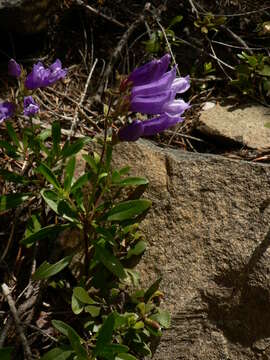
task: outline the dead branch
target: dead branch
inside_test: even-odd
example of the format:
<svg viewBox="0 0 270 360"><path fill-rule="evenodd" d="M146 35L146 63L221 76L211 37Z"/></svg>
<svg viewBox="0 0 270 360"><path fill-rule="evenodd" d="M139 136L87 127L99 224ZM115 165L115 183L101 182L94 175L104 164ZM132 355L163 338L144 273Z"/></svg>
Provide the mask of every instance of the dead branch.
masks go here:
<svg viewBox="0 0 270 360"><path fill-rule="evenodd" d="M83 6L89 11L94 14L103 18L108 21L112 22L114 24L123 28L125 27L125 25L119 21L115 19L114 18L107 15L89 5L86 5L83 1L79 0L76 0L76 3L81 6Z"/></svg>
<svg viewBox="0 0 270 360"><path fill-rule="evenodd" d="M32 355L31 350L27 341L25 334L24 334L20 319L16 308L15 303L11 295L11 293L9 287L4 283L1 285L3 293L6 298L10 308L10 310L14 319L15 325L20 338L24 350L25 358L25 359L30 360L32 359Z"/></svg>
<svg viewBox="0 0 270 360"><path fill-rule="evenodd" d="M85 87L83 92L79 103L75 110L75 112L71 125L70 130L71 134L68 136L68 140L73 136L75 135L77 128L79 119L78 116L79 109L80 109L84 101L89 85L91 79L95 68L98 61L98 59L95 59L95 61L90 71L86 82Z"/></svg>

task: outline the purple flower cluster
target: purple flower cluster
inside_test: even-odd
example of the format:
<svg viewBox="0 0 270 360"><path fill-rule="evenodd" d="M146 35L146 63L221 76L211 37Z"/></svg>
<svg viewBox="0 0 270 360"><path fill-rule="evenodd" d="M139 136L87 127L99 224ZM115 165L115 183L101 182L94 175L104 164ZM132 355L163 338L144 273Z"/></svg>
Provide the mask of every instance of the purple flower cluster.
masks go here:
<svg viewBox="0 0 270 360"><path fill-rule="evenodd" d="M8 118L12 116L13 116L15 109L15 105L13 103L9 102L2 102L4 103L0 103L0 123L1 123Z"/></svg>
<svg viewBox="0 0 270 360"><path fill-rule="evenodd" d="M65 77L67 73L67 69L63 69L61 62L58 58L56 61L47 68L45 68L41 62L34 64L32 71L28 74L25 80L24 85L27 90L33 90L53 85L58 80ZM39 106L34 100L32 96L24 97L23 105L24 109L23 111L24 115L30 117L36 114L39 110ZM6 119L13 116L15 112L15 104L8 102L0 103L0 123ZM8 75L18 78L22 75L22 70L19 64L13 59L11 59L8 64Z"/></svg>
<svg viewBox="0 0 270 360"><path fill-rule="evenodd" d="M47 68L45 68L41 62L39 62L33 66L32 72L27 76L25 82L25 86L28 90L32 90L49 86L53 84L60 79L65 77L67 73L67 69L62 69L62 65L60 60L58 58L54 63Z"/></svg>
<svg viewBox="0 0 270 360"><path fill-rule="evenodd" d="M169 71L167 71L170 61L170 55L166 54L161 59L152 61L136 69L129 75L128 80L132 85L130 99L130 110L134 112L140 112L146 114L159 116L143 121L135 120L129 125L119 130L118 135L119 139L123 141L136 141L139 137L155 135L184 120L181 115L191 106L182 99L175 99L177 94L186 92L190 88L189 76L183 77L176 77L176 67Z"/></svg>

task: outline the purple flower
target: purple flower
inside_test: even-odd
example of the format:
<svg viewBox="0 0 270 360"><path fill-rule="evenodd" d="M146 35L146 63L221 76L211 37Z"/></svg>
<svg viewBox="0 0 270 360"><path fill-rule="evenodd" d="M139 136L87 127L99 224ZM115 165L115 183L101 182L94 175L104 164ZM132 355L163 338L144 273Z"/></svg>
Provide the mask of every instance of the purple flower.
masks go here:
<svg viewBox="0 0 270 360"><path fill-rule="evenodd" d="M142 122L143 121L135 120L130 124L119 130L118 134L118 138L122 141L135 141L139 139L139 137L143 137L152 136L169 128L177 124L178 123L183 121L182 117L175 116L177 117L172 117L166 114L163 114L158 117L153 118Z"/></svg>
<svg viewBox="0 0 270 360"><path fill-rule="evenodd" d="M4 103L0 103L0 123L1 123L8 118L13 116L13 115L15 111L15 105L13 103L7 102L2 102Z"/></svg>
<svg viewBox="0 0 270 360"><path fill-rule="evenodd" d="M166 114L173 116L179 116L183 114L185 110L189 109L190 107L190 105L183 100L181 99L177 99L173 101L165 104L162 109Z"/></svg>
<svg viewBox="0 0 270 360"><path fill-rule="evenodd" d="M28 96L24 98L24 115L29 117L35 115L39 110L39 106L34 100L32 96Z"/></svg>
<svg viewBox="0 0 270 360"><path fill-rule="evenodd" d="M176 77L176 66L170 71L164 73L153 81L145 84L133 86L131 90L130 103L130 110L134 112L138 112L155 115L167 112L173 115L180 115L190 106L181 99L181 107L177 99L175 101L176 94L185 92L190 87L189 76L185 77ZM175 112L176 108L180 111Z"/></svg>
<svg viewBox="0 0 270 360"><path fill-rule="evenodd" d="M41 62L36 63L38 64L34 64L33 68L31 72L26 78L25 83L25 87L29 90L45 87L49 85L48 79L50 72L50 70L45 68Z"/></svg>
<svg viewBox="0 0 270 360"><path fill-rule="evenodd" d="M134 86L144 85L160 78L166 71L169 65L170 61L171 58L169 54L165 54L161 59L157 60L153 60L142 66L137 68L129 75L128 80L132 82Z"/></svg>
<svg viewBox="0 0 270 360"><path fill-rule="evenodd" d="M122 141L136 141L139 137L143 136L143 132L144 128L143 126L143 122L139 121L140 120L136 120L132 122L132 124L126 126L120 129L118 133L118 138Z"/></svg>
<svg viewBox="0 0 270 360"><path fill-rule="evenodd" d="M134 112L139 112L147 114L152 114L154 115L159 114L163 112L163 106L168 103L169 103L174 100L175 96L175 92L168 90L167 90L160 93L154 95L148 96L136 96L131 100L130 109Z"/></svg>
<svg viewBox="0 0 270 360"><path fill-rule="evenodd" d="M32 90L52 85L53 84L58 80L66 76L67 73L67 69L62 69L62 65L60 60L58 58L54 63L47 68L45 68L43 64L39 61L36 65L35 63L31 72L27 77L25 81L25 86L28 90Z"/></svg>
<svg viewBox="0 0 270 360"><path fill-rule="evenodd" d="M140 112L146 114L157 115L157 116L142 122L136 120L132 123L119 130L118 135L119 139L123 141L134 141L143 136L152 136L175 125L184 119L180 116L191 106L182 99L176 99L176 95L184 92L188 90L190 86L189 76L183 77L176 77L177 66L171 70L166 72L171 57L167 54L159 60L154 60L134 70L128 78L132 83L131 93L129 98L130 110L134 112Z"/></svg>
<svg viewBox="0 0 270 360"><path fill-rule="evenodd" d="M21 68L19 64L13 59L10 59L8 63L8 73L10 76L17 77L17 78L20 77L21 73Z"/></svg>
<svg viewBox="0 0 270 360"><path fill-rule="evenodd" d="M49 68L50 72L48 80L50 86L60 79L65 77L67 74L67 69L62 69L62 65L60 60L58 58Z"/></svg>

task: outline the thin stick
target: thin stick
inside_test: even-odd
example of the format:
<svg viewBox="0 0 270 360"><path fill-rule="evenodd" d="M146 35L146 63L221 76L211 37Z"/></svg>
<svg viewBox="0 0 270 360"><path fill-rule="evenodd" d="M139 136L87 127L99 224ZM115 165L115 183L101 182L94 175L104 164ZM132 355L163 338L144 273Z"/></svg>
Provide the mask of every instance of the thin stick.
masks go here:
<svg viewBox="0 0 270 360"><path fill-rule="evenodd" d="M253 54L253 51L248 46L246 42L236 34L229 28L223 25L221 25L221 28L225 30L229 34L230 34L233 39L234 39L239 43L251 54Z"/></svg>
<svg viewBox="0 0 270 360"><path fill-rule="evenodd" d="M24 351L25 355L25 359L30 360L32 359L32 354L25 335L23 331L23 327L22 327L15 304L15 303L11 295L10 289L8 287L4 282L1 287L4 295L6 298L10 308L10 310L13 316L17 331L18 331Z"/></svg>
<svg viewBox="0 0 270 360"><path fill-rule="evenodd" d="M75 135L77 129L78 121L78 114L79 110L83 103L86 96L87 91L89 86L90 81L92 77L93 73L98 61L98 59L96 58L92 67L90 71L86 82L85 87L80 100L77 107L76 106L74 117L71 126L70 130L71 132L71 136L68 137L68 140L70 140L70 137Z"/></svg>
<svg viewBox="0 0 270 360"><path fill-rule="evenodd" d="M176 70L179 76L181 76L180 71L178 67L173 53L169 42L165 31L163 27L157 18L156 17L156 21L162 32L164 37L169 51L172 58L173 62L176 67Z"/></svg>
<svg viewBox="0 0 270 360"><path fill-rule="evenodd" d="M125 25L117 20L103 13L102 13L89 5L84 4L84 2L80 0L76 0L77 4L83 6L91 12L113 23L123 28L125 27Z"/></svg>
<svg viewBox="0 0 270 360"><path fill-rule="evenodd" d="M114 50L104 72L102 79L98 88L97 93L93 100L99 102L101 101L101 97L106 87L105 85L108 80L109 76L111 73L112 69L120 55L123 49L129 38L134 31L144 20L144 14L141 14L138 18L138 19L133 22L123 35L117 46Z"/></svg>

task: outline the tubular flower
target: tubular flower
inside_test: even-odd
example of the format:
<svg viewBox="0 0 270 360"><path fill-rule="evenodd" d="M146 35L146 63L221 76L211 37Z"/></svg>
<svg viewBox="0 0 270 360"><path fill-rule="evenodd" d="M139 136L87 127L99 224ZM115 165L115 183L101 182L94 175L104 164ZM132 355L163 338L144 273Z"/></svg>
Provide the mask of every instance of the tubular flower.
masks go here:
<svg viewBox="0 0 270 360"><path fill-rule="evenodd" d="M179 117L172 117L166 114L163 114L157 117L144 121L135 120L135 121L119 130L118 134L118 138L122 141L135 141L142 137L152 136L169 128L184 120L183 118Z"/></svg>
<svg viewBox="0 0 270 360"><path fill-rule="evenodd" d="M145 65L134 70L128 78L128 80L133 82L129 99L130 104L129 109L134 112L138 112L157 116L142 122L136 120L131 124L119 130L118 136L121 141L134 141L143 136L151 136L167 129L184 120L181 115L191 106L182 99L175 99L177 94L183 93L189 89L190 85L189 76L183 77L176 77L176 66L171 70L166 72L170 57L168 54L163 56L160 60L154 60Z"/></svg>
<svg viewBox="0 0 270 360"><path fill-rule="evenodd" d="M151 82L160 78L166 71L169 65L170 61L171 58L169 54L165 54L161 59L157 60L153 60L142 66L137 68L129 75L128 80L130 82L135 86L143 85Z"/></svg>
<svg viewBox="0 0 270 360"><path fill-rule="evenodd" d="M39 106L34 100L32 96L28 96L24 98L24 115L29 117L35 115L39 110Z"/></svg>
<svg viewBox="0 0 270 360"><path fill-rule="evenodd" d="M29 90L33 90L35 89L49 86L53 84L58 80L66 76L67 72L67 69L62 69L62 65L60 60L58 58L49 68L45 68L43 64L39 61L36 65L35 63L31 72L26 78L25 83L25 87Z"/></svg>
<svg viewBox="0 0 270 360"><path fill-rule="evenodd" d="M10 59L8 63L8 73L10 76L17 77L17 78L20 77L21 73L21 68L19 64L13 59Z"/></svg>
<svg viewBox="0 0 270 360"><path fill-rule="evenodd" d="M8 118L13 116L13 115L15 111L15 105L13 103L9 102L2 102L4 103L0 103L0 123L1 123Z"/></svg>

